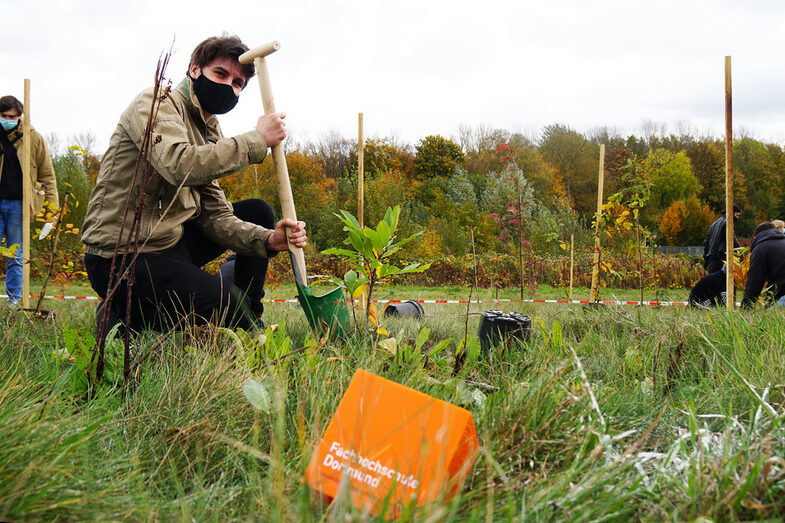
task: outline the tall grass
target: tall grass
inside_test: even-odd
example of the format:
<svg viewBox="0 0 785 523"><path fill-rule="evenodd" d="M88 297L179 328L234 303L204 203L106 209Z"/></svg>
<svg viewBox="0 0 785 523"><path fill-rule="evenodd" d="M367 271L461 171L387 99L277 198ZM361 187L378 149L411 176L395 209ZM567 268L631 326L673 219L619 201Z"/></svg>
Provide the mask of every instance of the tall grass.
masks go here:
<svg viewBox="0 0 785 523"><path fill-rule="evenodd" d="M95 329L89 304L59 304L57 323L34 322L4 310L0 320L0 520L83 519L340 521L374 519L353 509L345 499L324 506L301 482L310 457L356 368L363 368L473 411L482 449L462 492L454 499L429 505L408 517L436 521L499 520L598 520L782 519L785 515L785 317L777 310L739 312L605 307L589 310L561 305L526 305L525 312L540 318L531 340L496 350L489 358L467 364L453 378L452 351L464 332L463 306L435 305L426 309L432 342L451 337L452 347L434 358L393 356L368 336L320 347L315 356L296 355L250 371L233 339L210 329L173 334L143 363L130 386L100 388L88 398L72 396L69 375L74 369L51 355L62 346L62 325ZM285 303L268 307L266 323L284 322L295 349L306 344L307 326L299 310ZM267 384L274 396L269 414L254 408L243 396L243 384L251 377ZM400 343L412 343L421 325L413 320L391 319L385 325ZM136 340L135 349L141 354L161 338L149 332ZM477 317L471 316L469 330L476 333Z"/></svg>

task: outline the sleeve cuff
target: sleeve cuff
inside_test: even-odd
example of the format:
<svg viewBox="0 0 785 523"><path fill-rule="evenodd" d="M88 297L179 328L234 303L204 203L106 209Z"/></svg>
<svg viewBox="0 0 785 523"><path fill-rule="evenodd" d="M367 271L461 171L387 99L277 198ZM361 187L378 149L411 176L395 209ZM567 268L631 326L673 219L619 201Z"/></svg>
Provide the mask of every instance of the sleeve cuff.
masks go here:
<svg viewBox="0 0 785 523"><path fill-rule="evenodd" d="M278 251L268 251L267 246L267 240L273 232L272 230L265 230L260 236L259 238L252 240L251 245L253 250L256 255L262 257L270 259L278 255Z"/></svg>
<svg viewBox="0 0 785 523"><path fill-rule="evenodd" d="M249 164L257 164L262 163L267 153L267 146L263 136L259 131L254 129L254 130L247 132L242 135L244 137L249 149L248 156Z"/></svg>

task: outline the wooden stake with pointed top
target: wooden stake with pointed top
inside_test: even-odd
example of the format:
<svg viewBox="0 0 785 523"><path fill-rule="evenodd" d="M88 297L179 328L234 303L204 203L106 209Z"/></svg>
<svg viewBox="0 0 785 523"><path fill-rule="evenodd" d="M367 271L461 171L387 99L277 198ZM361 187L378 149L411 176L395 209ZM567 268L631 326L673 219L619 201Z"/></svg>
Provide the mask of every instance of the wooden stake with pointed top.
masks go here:
<svg viewBox="0 0 785 523"><path fill-rule="evenodd" d="M733 309L735 305L734 250L734 223L733 200L733 161L732 106L731 56L725 56L725 143L726 163L725 167L726 199L726 259L727 263L726 280L726 305L728 309Z"/></svg>
<svg viewBox="0 0 785 523"><path fill-rule="evenodd" d="M595 232L595 236L594 259L592 269L592 276L590 296L590 302L595 304L598 300L598 293L601 249L600 244L600 233L599 222L602 212L604 181L604 165L605 147L602 143L600 147L598 185L597 210L597 219L598 223Z"/></svg>
<svg viewBox="0 0 785 523"><path fill-rule="evenodd" d="M364 148L363 125L363 113L359 113L358 116L358 218L357 216L360 227L364 227Z"/></svg>
<svg viewBox="0 0 785 523"><path fill-rule="evenodd" d="M572 301L573 297L573 284L574 262L574 234L571 234L570 245L570 263L569 296L569 300Z"/></svg>
<svg viewBox="0 0 785 523"><path fill-rule="evenodd" d="M31 174L32 164L31 153L31 141L32 137L30 119L30 79L24 79L24 104L22 124L23 133L22 144L22 170L23 174L22 209L22 253L23 263L21 305L23 309L29 309L30 303L30 209L32 193Z"/></svg>

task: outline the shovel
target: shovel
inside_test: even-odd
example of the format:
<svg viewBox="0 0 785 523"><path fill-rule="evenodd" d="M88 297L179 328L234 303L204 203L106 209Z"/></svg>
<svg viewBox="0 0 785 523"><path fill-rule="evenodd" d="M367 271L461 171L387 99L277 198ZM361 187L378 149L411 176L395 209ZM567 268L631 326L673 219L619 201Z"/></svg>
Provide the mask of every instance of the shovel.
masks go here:
<svg viewBox="0 0 785 523"><path fill-rule="evenodd" d="M351 330L349 313L341 288L336 288L320 296L314 295L309 288L303 249L290 244L289 248L299 301L305 313L312 330L319 335L328 330L332 338L344 336ZM254 63L258 78L265 115L276 113L265 56L279 50L280 44L277 40L245 52L238 58L241 64ZM272 147L272 156L278 184L279 196L283 217L297 220L285 156L282 143Z"/></svg>

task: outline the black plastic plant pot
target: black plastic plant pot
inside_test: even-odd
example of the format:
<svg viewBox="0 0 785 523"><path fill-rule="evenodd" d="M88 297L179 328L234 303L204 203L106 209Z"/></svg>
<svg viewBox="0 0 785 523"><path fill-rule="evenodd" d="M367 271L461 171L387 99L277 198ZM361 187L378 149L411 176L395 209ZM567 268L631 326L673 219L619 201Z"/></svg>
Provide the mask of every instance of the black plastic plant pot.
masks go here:
<svg viewBox="0 0 785 523"><path fill-rule="evenodd" d="M408 300L400 303L389 303L386 308L384 314L386 316L409 317L417 319L420 319L424 317L424 308L417 300Z"/></svg>
<svg viewBox="0 0 785 523"><path fill-rule="evenodd" d="M487 310L482 313L478 333L479 338L483 354L489 353L492 348L510 344L515 341L528 341L530 337L532 328L532 319L527 315L515 312L505 313L500 310Z"/></svg>

